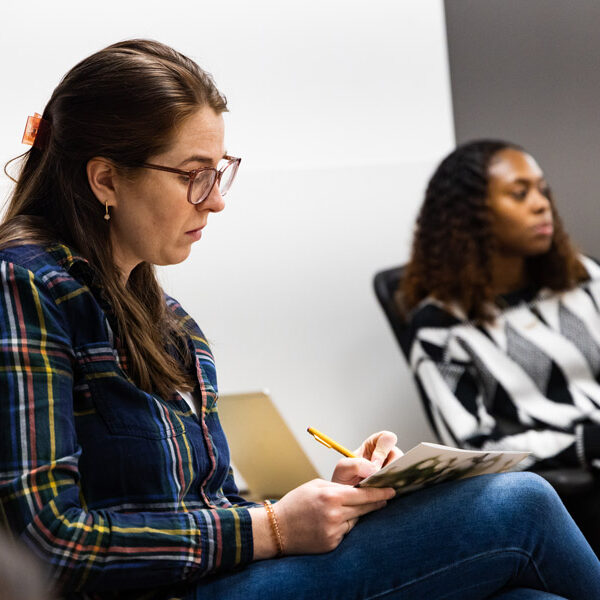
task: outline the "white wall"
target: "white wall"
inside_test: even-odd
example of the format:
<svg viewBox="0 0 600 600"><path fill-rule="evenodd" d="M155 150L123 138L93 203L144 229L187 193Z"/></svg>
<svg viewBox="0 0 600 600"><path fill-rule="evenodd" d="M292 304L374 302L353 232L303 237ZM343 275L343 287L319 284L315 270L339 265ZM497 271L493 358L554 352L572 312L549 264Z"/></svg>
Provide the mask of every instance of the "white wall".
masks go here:
<svg viewBox="0 0 600 600"><path fill-rule="evenodd" d="M352 447L373 430L386 428L398 431L403 448L430 437L411 379L372 292L372 275L378 270L406 260L411 229L426 181L435 164L454 145L442 0L253 1L231 0L227 3L134 1L105 0L94 8L73 0L54 2L4 2L0 58L4 80L0 121L0 161L24 151L20 141L26 116L42 109L59 77L80 58L112 42L129 37L151 37L173 45L210 70L229 99L231 113L226 116L228 151L244 158L238 181L228 197L227 210L211 218L204 237L184 264L160 270L166 288L195 316L211 341L218 364L221 392L269 388L279 409L318 467L326 474L337 458L303 433L309 423ZM9 189L3 177L1 194Z"/></svg>

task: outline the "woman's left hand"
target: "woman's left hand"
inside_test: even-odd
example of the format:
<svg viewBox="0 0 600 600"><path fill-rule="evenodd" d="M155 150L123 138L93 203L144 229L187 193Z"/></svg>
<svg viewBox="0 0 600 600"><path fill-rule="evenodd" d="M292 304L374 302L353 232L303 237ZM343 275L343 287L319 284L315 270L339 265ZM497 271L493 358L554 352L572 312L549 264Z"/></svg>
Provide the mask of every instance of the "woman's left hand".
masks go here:
<svg viewBox="0 0 600 600"><path fill-rule="evenodd" d="M380 431L369 436L354 453L357 458L345 458L340 460L334 470L332 477L333 482L349 485L355 485L365 478L371 475L390 462L404 454L396 445L397 437L392 431Z"/></svg>

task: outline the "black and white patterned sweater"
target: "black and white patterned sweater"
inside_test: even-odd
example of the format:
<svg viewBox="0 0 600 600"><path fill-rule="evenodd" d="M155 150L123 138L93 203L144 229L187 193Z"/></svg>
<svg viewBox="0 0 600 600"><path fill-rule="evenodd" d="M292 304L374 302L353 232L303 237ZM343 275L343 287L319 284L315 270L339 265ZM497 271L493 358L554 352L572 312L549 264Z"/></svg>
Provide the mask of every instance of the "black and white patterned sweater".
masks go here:
<svg viewBox="0 0 600 600"><path fill-rule="evenodd" d="M439 434L444 443L468 448L526 450L532 453L530 461L522 463L522 468L579 465L600 466L600 266L590 259L581 257L591 279L568 291L559 293L546 290L517 292L503 297L503 303L494 324L477 327L465 319L457 309L426 299L412 313L410 323L411 340L409 358L411 368L428 403Z"/></svg>

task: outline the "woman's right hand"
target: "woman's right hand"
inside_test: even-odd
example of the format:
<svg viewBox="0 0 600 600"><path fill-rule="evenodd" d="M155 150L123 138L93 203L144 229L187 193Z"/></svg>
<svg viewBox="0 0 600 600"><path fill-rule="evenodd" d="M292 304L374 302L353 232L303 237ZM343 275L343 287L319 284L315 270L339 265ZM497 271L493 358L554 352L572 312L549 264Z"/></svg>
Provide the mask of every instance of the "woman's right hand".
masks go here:
<svg viewBox="0 0 600 600"><path fill-rule="evenodd" d="M323 553L335 549L343 538L356 523L359 517L372 511L382 508L396 494L392 488L356 488L319 479L315 479L292 490L273 506L283 542L285 554ZM276 548L268 516L264 508L251 508L254 543L254 559L267 558L275 555Z"/></svg>

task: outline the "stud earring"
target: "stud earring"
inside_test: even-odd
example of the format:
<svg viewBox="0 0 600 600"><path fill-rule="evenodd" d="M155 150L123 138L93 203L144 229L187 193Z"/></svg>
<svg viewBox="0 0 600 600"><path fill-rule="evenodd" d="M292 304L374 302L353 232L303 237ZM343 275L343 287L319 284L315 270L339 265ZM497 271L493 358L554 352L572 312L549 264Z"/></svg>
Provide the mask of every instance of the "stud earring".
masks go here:
<svg viewBox="0 0 600 600"><path fill-rule="evenodd" d="M104 218L107 222L111 218L109 212L108 204L109 203L105 202L105 213Z"/></svg>

